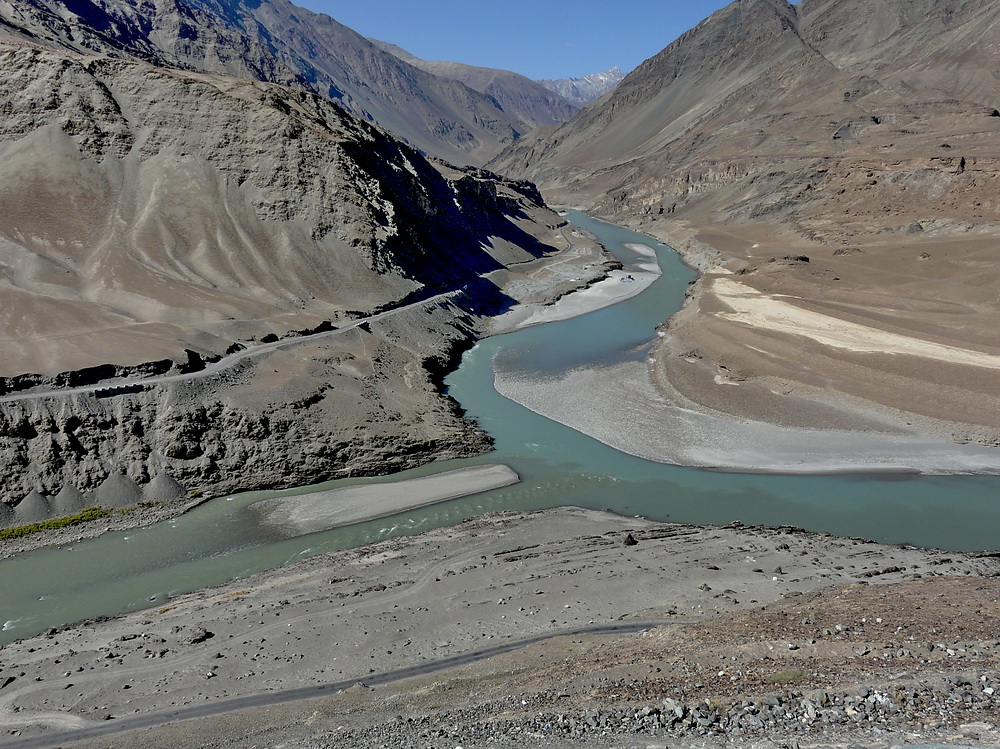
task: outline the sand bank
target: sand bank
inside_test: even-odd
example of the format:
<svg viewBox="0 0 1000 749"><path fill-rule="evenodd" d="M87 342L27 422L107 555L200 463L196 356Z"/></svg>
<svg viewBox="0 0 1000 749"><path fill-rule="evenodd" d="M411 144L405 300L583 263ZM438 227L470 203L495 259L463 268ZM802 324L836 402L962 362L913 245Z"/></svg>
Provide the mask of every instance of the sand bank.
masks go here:
<svg viewBox="0 0 1000 749"><path fill-rule="evenodd" d="M441 502L517 483L520 479L517 473L507 465L486 465L453 470L425 477L394 482L341 488L264 500L250 505L250 509L260 514L265 521L291 537L389 516Z"/></svg>
<svg viewBox="0 0 1000 749"><path fill-rule="evenodd" d="M618 270L611 271L606 278L586 288L567 294L551 304L521 304L506 314L497 318L492 332L497 333L507 332L535 325L569 319L615 304L637 295L649 287L661 274L655 251L650 246L638 243L631 243L624 245L637 253L638 257Z"/></svg>
<svg viewBox="0 0 1000 749"><path fill-rule="evenodd" d="M768 295L730 278L718 277L712 280L711 292L733 311L716 313L717 317L774 332L808 337L821 344L856 353L902 354L949 363L996 369L1000 368L1000 356L898 334L845 320L804 308L789 301L796 298L779 295Z"/></svg>
<svg viewBox="0 0 1000 749"><path fill-rule="evenodd" d="M757 421L741 420L697 407L676 394L671 400L653 385L645 362L627 362L611 367L575 370L542 379L505 372L496 373L495 386L499 393L546 417L570 427L624 452L658 462L735 471L790 473L823 473L900 471L926 473L1000 473L1000 451L976 444L959 444L896 431L866 432L793 428Z"/></svg>

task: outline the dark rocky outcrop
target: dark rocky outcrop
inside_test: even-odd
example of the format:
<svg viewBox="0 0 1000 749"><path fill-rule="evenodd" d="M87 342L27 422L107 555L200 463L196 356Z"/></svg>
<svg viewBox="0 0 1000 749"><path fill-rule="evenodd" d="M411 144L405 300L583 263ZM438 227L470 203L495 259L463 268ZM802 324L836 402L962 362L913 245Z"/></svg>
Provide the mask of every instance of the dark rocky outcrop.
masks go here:
<svg viewBox="0 0 1000 749"><path fill-rule="evenodd" d="M433 160L317 94L264 83L159 68L130 60L83 56L15 41L0 44L0 64L6 76L0 88L0 253L24 272L0 291L0 322L19 336L0 358L7 396L100 382L100 391L0 402L0 495L9 503L37 491L28 508L72 484L91 502L118 508L143 500L167 501L189 493L296 485L342 476L387 473L440 457L467 455L486 449L489 440L442 398L424 362L446 358L482 334L486 315L502 312L514 302L483 274L543 257L562 244L559 217L544 206L533 185ZM293 339L304 332L330 333L328 338L261 352L205 377L213 362L266 340ZM154 386L117 385L115 378L188 374L199 376ZM339 334L346 321L406 307L405 311Z"/></svg>

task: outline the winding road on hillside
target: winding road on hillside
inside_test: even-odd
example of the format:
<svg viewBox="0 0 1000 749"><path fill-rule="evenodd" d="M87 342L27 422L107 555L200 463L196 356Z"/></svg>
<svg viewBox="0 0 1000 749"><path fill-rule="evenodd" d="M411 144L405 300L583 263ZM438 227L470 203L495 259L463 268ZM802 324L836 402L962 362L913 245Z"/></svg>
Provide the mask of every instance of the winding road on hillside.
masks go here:
<svg viewBox="0 0 1000 749"><path fill-rule="evenodd" d="M368 687L382 686L412 678L423 676L481 661L559 637L615 635L634 634L659 626L691 622L676 620L672 621L649 621L599 625L555 631L524 639L387 672L306 687L254 694L225 700L201 703L163 711L96 723L91 727L36 736L5 743L6 749L44 749L82 740L103 738L136 730L155 727L182 721L211 717L246 709L266 707L313 699L338 692L361 683Z"/></svg>
<svg viewBox="0 0 1000 749"><path fill-rule="evenodd" d="M353 320L333 329L301 336L288 337L275 341L253 344L225 356L194 372L169 374L111 380L84 386L65 388L54 388L0 396L0 403L18 402L48 398L62 398L84 394L94 394L100 391L109 391L108 396L128 392L133 389L210 377L233 367L239 362L277 350L340 336L364 325L376 322L413 309L451 299L463 293L471 281L467 281L459 286L413 302L388 309L373 315ZM566 232L566 227L560 227L560 233L567 245L559 254L572 250L575 245ZM476 278L489 278L496 270L480 274ZM566 262L560 258L555 264Z"/></svg>
<svg viewBox="0 0 1000 749"><path fill-rule="evenodd" d="M194 372L160 375L104 381L91 385L11 394L0 397L1 403L70 396L82 394L93 394L99 391L125 391L130 388L150 386L209 377L231 368L241 361L280 349L339 336L356 329L364 324L376 322L411 309L453 298L464 291L460 288L446 291L431 297L390 309L367 317L359 318L334 329L301 336L284 338L277 341L254 344L219 359Z"/></svg>

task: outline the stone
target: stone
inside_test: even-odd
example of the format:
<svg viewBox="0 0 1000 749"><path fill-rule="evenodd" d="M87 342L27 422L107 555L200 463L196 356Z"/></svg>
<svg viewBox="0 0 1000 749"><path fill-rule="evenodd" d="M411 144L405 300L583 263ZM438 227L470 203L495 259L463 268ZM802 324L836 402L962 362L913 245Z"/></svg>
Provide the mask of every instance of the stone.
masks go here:
<svg viewBox="0 0 1000 749"><path fill-rule="evenodd" d="M184 639L185 643L191 645L199 644L213 638L215 634L203 628L196 628Z"/></svg>

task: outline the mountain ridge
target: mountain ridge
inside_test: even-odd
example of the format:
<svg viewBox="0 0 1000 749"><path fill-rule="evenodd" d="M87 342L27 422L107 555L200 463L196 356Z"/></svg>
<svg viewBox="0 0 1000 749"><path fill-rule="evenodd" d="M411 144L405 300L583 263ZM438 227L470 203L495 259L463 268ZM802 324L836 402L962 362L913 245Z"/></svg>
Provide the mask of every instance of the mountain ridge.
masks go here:
<svg viewBox="0 0 1000 749"><path fill-rule="evenodd" d="M542 79L537 82L546 88L559 94L567 100L581 108L610 92L620 83L624 76L620 68L616 66L599 73L574 78L558 79Z"/></svg>
<svg viewBox="0 0 1000 749"><path fill-rule="evenodd" d="M49 0L20 0L0 8L2 34L81 53L96 53L139 60L162 66L251 78L312 91L337 101L348 111L376 122L422 151L461 164L478 165L521 135L525 123L503 111L495 100L456 81L437 77L383 52L355 32L327 16L296 7L286 0L247 2L240 0L181 0L151 4L133 0L75 0L70 4Z"/></svg>
<svg viewBox="0 0 1000 749"><path fill-rule="evenodd" d="M473 89L493 98L502 110L517 117L524 125L525 132L540 126L559 124L573 117L578 109L557 93L515 72L469 65L456 62L422 60L397 45L376 40L371 40L376 46L409 64L440 77L461 82Z"/></svg>
<svg viewBox="0 0 1000 749"><path fill-rule="evenodd" d="M563 220L546 207L533 185L432 159L317 93L248 78L153 66L148 62L76 52L10 37L0 42L0 176L0 312L5 332L0 344L0 390L28 396L0 404L2 523L22 523L63 506L49 499L63 491L121 508L141 500L157 477L186 491L223 491L304 484L340 476L377 473L485 451L489 439L440 393L437 377L515 301L504 286L519 281L518 297L538 302L558 292L524 280L544 270L549 256L564 245ZM208 376L145 384L142 375L197 371L211 360L280 338L289 340ZM579 247L584 282L604 272L598 249ZM52 395L71 383L109 382L103 390ZM183 505L170 501L156 517L178 513ZM123 375L141 381L127 387L114 386ZM24 511L4 512L28 496ZM308 331L325 335L296 343Z"/></svg>

